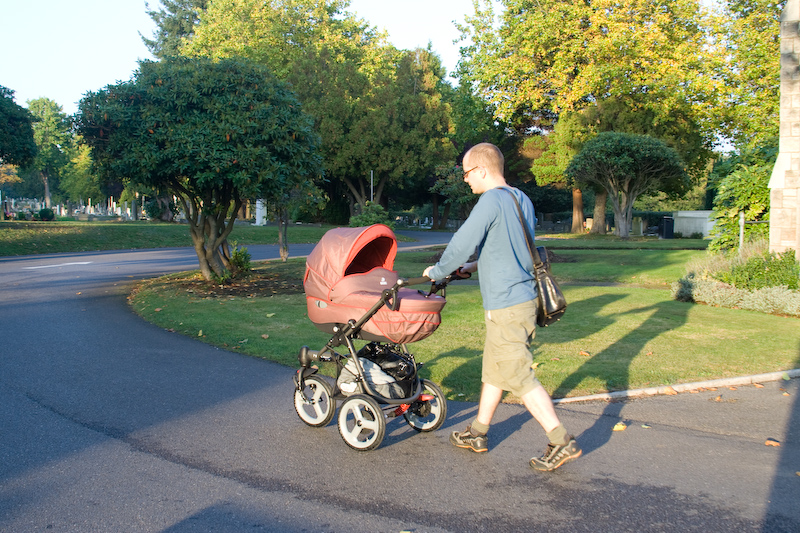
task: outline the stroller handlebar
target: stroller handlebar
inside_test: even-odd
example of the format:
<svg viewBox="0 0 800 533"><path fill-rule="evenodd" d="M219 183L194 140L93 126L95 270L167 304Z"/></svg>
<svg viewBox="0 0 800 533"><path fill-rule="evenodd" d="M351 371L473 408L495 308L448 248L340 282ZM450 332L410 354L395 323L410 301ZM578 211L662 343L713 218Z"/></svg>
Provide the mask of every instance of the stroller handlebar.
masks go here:
<svg viewBox="0 0 800 533"><path fill-rule="evenodd" d="M471 273L465 272L460 268L438 281L431 280L428 276L424 276L406 279L400 278L397 283L396 287L398 287L409 285L418 285L431 282L431 287L429 295L437 293L439 291L444 290L450 281L465 279L471 277Z"/></svg>
<svg viewBox="0 0 800 533"><path fill-rule="evenodd" d="M419 277L411 278L402 280L402 286L409 285L418 285L426 283L431 281L430 277L424 276Z"/></svg>

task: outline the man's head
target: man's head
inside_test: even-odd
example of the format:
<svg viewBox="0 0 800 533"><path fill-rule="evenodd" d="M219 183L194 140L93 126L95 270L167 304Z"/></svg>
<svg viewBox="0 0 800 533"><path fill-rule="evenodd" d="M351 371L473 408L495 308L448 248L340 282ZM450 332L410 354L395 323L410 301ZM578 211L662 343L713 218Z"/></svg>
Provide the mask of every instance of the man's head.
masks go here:
<svg viewBox="0 0 800 533"><path fill-rule="evenodd" d="M464 181L468 183L475 194L481 194L490 189L506 184L504 177L504 157L501 151L495 145L488 143L481 143L468 150L463 159Z"/></svg>

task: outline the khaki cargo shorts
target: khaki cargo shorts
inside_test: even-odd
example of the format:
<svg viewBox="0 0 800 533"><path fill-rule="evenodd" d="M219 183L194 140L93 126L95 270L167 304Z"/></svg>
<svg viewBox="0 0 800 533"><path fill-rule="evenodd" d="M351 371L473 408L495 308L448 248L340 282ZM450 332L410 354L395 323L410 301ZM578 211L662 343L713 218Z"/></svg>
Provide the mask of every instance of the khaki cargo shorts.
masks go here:
<svg viewBox="0 0 800 533"><path fill-rule="evenodd" d="M536 318L538 299L506 308L485 311L486 337L482 366L482 381L521 397L541 385L531 367L533 358L529 347L535 336Z"/></svg>

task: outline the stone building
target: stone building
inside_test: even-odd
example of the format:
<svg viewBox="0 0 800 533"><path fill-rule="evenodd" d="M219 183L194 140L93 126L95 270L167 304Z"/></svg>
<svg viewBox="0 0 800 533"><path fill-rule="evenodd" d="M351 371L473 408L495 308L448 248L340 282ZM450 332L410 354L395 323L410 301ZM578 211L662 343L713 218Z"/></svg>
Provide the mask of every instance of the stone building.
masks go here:
<svg viewBox="0 0 800 533"><path fill-rule="evenodd" d="M770 250L781 253L791 248L800 260L800 57L800 0L787 0L781 20L780 133L780 141L779 154L769 182L770 194Z"/></svg>

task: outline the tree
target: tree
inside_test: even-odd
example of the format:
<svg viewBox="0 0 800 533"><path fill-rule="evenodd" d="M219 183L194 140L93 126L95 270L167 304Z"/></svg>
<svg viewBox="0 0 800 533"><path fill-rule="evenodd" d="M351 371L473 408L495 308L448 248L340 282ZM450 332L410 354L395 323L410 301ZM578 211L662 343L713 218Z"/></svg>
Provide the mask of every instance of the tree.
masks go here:
<svg viewBox="0 0 800 533"><path fill-rule="evenodd" d="M708 45L711 25L699 0L626 0L621 2L556 0L502 0L503 10L499 16L495 15L492 1L475 2L475 13L460 29L471 44L462 48L461 67L466 77L474 81L478 93L494 105L498 119L526 125L535 132L547 133L553 120L563 121L566 114L593 108L607 102L624 101L635 112L649 110L657 123L688 111L698 124L698 130L704 139L715 139L708 110L720 83L714 73ZM547 163L559 177L558 168L572 151L580 149L569 137L551 142L552 151ZM581 231L582 197L579 190L574 190L573 230Z"/></svg>
<svg viewBox="0 0 800 533"><path fill-rule="evenodd" d="M779 123L780 53L780 21L785 1L775 0L727 0L721 3L725 9L720 17L717 32L719 45L726 60L716 62L719 77L725 82L725 90L718 107L712 110L719 118L722 131L739 146L751 150L768 143L778 136Z"/></svg>
<svg viewBox="0 0 800 533"><path fill-rule="evenodd" d="M99 178L93 169L93 162L91 156L91 148L79 139L67 150L68 161L62 172L59 187L66 199L74 202L85 201L91 198L96 204L105 197L101 189L101 184Z"/></svg>
<svg viewBox="0 0 800 533"><path fill-rule="evenodd" d="M0 127L0 164L8 164L22 166L30 164L38 151L34 140L32 123L34 119L30 112L15 103L13 97L14 91L0 85Z"/></svg>
<svg viewBox="0 0 800 533"><path fill-rule="evenodd" d="M52 202L52 193L58 189L59 179L64 168L68 162L67 150L72 144L71 122L60 106L55 101L45 98L39 98L29 102L29 110L35 119L33 126L35 141L38 149L37 154L30 166L43 186L43 193L46 207L50 209Z"/></svg>
<svg viewBox="0 0 800 533"><path fill-rule="evenodd" d="M345 10L348 2L341 0L217 0L208 6L192 39L185 41L181 53L194 57L245 57L269 67L279 79L289 82L308 113L313 116L322 141L326 178L344 183L356 203L362 206L369 200L370 172L376 177L375 201L380 201L387 188L403 189L426 177L443 158L453 157L446 146L449 123L442 124L449 108L441 100L441 80L445 73L434 54L424 50L400 52L388 43L386 36Z"/></svg>
<svg viewBox="0 0 800 533"><path fill-rule="evenodd" d="M765 146L724 157L715 164L710 178L717 192L714 199L713 215L715 223L712 233L712 240L709 246L709 250L720 251L736 249L739 243L739 216L742 211L745 215L745 219L750 222L769 220L770 194L768 184L778 151L776 144ZM745 236L748 241L761 237L768 238L769 224L753 224L745 226Z"/></svg>
<svg viewBox="0 0 800 533"><path fill-rule="evenodd" d="M614 211L616 231L620 237L628 238L634 202L639 195L658 190L678 195L692 185L683 163L675 150L669 147L662 141L648 136L613 132L603 132L586 142L581 150L571 161L566 170L566 175L577 182L601 186L607 191Z"/></svg>
<svg viewBox="0 0 800 533"><path fill-rule="evenodd" d="M152 40L141 36L144 43L154 56L161 59L179 55L179 50L184 40L193 36L196 27L199 23L200 15L207 7L210 0L160 0L162 8L158 10L151 9L149 3L145 2L147 13L155 23L157 27Z"/></svg>
<svg viewBox="0 0 800 533"><path fill-rule="evenodd" d="M309 188L321 172L317 137L313 132L311 119L303 111L294 94L265 68L243 60L224 60L169 58L157 63L144 61L131 80L87 95L79 104L78 130L92 149L93 158L105 175L124 176L128 182L176 195L184 209L203 278L222 277L231 268L227 241L244 200L260 198L279 201L298 188Z"/></svg>

